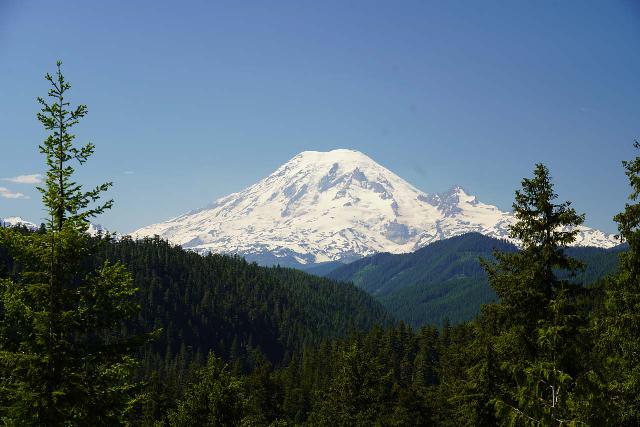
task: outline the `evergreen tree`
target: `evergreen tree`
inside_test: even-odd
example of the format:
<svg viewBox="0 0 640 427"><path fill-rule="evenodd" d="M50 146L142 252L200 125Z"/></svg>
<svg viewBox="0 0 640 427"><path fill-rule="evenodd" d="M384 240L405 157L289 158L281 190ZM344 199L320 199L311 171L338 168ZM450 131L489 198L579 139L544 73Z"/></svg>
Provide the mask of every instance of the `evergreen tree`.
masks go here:
<svg viewBox="0 0 640 427"><path fill-rule="evenodd" d="M522 189L517 191L513 206L516 222L510 227L510 237L521 241L521 251L514 253L495 253L496 263L484 262L490 282L500 299L500 303L487 307L480 321L488 323L484 330L494 329L493 347L487 348L485 363L499 366L499 377L490 380L498 385L493 401L502 421L511 425L531 424L557 425L581 421L580 404L580 393L589 373L589 366L581 366L579 354L584 344L580 332L585 323L585 314L578 309L577 299L582 288L558 276L569 278L582 268L581 263L565 254L565 248L574 241L584 217L570 207L570 202L557 203L548 170L543 164L538 164L531 179L525 178L522 182Z"/></svg>
<svg viewBox="0 0 640 427"><path fill-rule="evenodd" d="M615 414L611 423L630 425L640 425L640 200L640 155L634 159L623 163L632 191L628 198L633 203L627 203L623 212L616 215L614 219L618 224L619 234L629 247L627 251L620 254L619 272L605 282L604 306L599 315L593 320L599 338L598 342L604 365L607 388L604 397ZM634 145L636 149L640 149L640 144L636 141Z"/></svg>
<svg viewBox="0 0 640 427"><path fill-rule="evenodd" d="M28 425L113 425L122 422L125 413L133 403L138 384L132 380L137 363L133 356L135 349L148 339L148 335L128 335L123 330L123 320L135 318L140 308L131 300L136 291L131 276L122 264L105 262L94 269L89 267L91 258L105 241L88 236L88 220L112 207L112 200L99 204L100 195L110 187L112 183L106 183L86 192L73 179L74 172L73 161L83 165L95 151L93 143L76 147L71 129L88 112L85 105L72 108L66 98L70 85L63 75L58 61L56 76L45 75L52 88L48 92L49 101L39 97L42 108L38 115L39 120L50 134L39 148L45 156L48 169L44 186L40 189L49 219L42 232L24 234L11 229L0 229L0 245L6 247L18 266L16 273L0 278L0 416L5 424Z"/></svg>
<svg viewBox="0 0 640 427"><path fill-rule="evenodd" d="M365 353L359 344L355 343L340 351L337 363L338 368L327 391L321 394L316 410L311 414L309 420L311 425L326 426L376 426L389 424L389 417L392 404L391 394L392 384L392 372L385 369L379 358Z"/></svg>
<svg viewBox="0 0 640 427"><path fill-rule="evenodd" d="M456 413L458 424L463 425L486 426L492 426L497 424L495 412L491 399L498 385L497 375L498 369L492 338L497 333L494 312L490 306L483 306L483 312L479 317L480 321L473 322L469 330L472 341L467 346L461 345L456 349L461 353L458 357L465 358L467 365L465 375L462 380L456 384L457 388L453 392L457 407ZM448 365L451 356L446 358ZM464 370L464 363L462 365L460 370Z"/></svg>
<svg viewBox="0 0 640 427"><path fill-rule="evenodd" d="M233 426L240 425L244 412L245 398L242 381L239 377L232 375L229 368L221 359L217 358L211 353L208 358L207 367L198 373L199 381L190 386L186 391L183 398L177 403L177 408L168 415L169 425L173 427L204 426Z"/></svg>

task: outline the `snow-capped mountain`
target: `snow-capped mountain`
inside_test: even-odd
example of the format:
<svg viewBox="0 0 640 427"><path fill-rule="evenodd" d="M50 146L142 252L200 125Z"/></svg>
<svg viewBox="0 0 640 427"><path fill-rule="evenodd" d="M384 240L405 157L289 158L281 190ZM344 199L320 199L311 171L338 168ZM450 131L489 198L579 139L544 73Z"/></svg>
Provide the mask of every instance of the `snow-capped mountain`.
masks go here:
<svg viewBox="0 0 640 427"><path fill-rule="evenodd" d="M131 234L136 238L158 235L187 249L202 252L236 253L250 258L278 262L292 259L301 264L353 259L379 252L403 253L413 251L434 241L473 231L499 238L506 238L513 215L481 202L458 186L443 194L424 193L362 153L354 150L339 149L328 152L303 151L264 179L244 190L219 199L212 205L163 222L142 228ZM582 226L576 245L610 247L618 244L613 236Z"/></svg>
<svg viewBox="0 0 640 427"><path fill-rule="evenodd" d="M17 216L12 217L0 218L0 227L9 227L22 226L32 230L37 230L39 227L35 224L31 222L27 221L22 218Z"/></svg>
<svg viewBox="0 0 640 427"><path fill-rule="evenodd" d="M39 229L39 226L18 216L14 216L12 217L0 218L0 227L9 227L22 226L35 231ZM108 232L102 225L90 223L89 225L88 232L89 235L94 236L98 235L99 233L104 234Z"/></svg>
<svg viewBox="0 0 640 427"><path fill-rule="evenodd" d="M99 234L105 235L108 231L105 227L100 224L98 224L90 223L87 231L89 235L93 236L97 236Z"/></svg>

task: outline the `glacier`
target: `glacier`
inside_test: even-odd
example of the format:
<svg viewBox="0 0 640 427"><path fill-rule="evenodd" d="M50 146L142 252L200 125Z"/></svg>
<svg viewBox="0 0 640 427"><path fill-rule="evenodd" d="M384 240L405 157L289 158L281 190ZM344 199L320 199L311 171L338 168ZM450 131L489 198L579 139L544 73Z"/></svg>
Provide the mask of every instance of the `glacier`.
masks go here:
<svg viewBox="0 0 640 427"><path fill-rule="evenodd" d="M160 223L147 226L130 233L135 238L158 236L191 251L236 254L252 259L269 258L271 262L288 260L300 264L312 264L335 261L346 262L380 252L401 253L412 252L432 242L470 232L478 232L492 237L508 239L508 228L515 216L492 205L483 203L458 185L444 193L425 193L357 150L337 149L328 152L306 151L295 156L270 175L244 190L221 198L208 206ZM615 236L581 225L575 246L613 247L620 243Z"/></svg>

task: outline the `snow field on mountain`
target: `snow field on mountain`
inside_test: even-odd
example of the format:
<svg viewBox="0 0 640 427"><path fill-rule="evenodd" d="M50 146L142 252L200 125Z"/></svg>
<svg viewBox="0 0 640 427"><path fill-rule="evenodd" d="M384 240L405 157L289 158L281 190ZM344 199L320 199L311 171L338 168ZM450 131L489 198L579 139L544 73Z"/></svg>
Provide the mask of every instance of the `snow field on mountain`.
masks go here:
<svg viewBox="0 0 640 427"><path fill-rule="evenodd" d="M300 153L267 177L244 190L219 199L211 205L167 221L142 228L132 233L135 238L157 235L183 247L200 252L236 253L241 255L269 253L279 257L290 257L301 263L314 263L337 260L348 260L380 252L403 253L413 251L434 241L474 231L494 237L507 238L508 226L514 219L510 213L481 202L458 186L443 194L424 193L362 153L354 150L339 149L327 152L308 151ZM613 236L582 226L576 244L584 246L612 247L618 243Z"/></svg>

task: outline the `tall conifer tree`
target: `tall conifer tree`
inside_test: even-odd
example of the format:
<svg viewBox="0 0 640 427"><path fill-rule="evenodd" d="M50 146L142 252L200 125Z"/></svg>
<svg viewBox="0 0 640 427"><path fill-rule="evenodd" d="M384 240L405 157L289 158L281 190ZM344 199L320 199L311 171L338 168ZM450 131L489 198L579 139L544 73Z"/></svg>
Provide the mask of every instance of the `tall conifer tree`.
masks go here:
<svg viewBox="0 0 640 427"><path fill-rule="evenodd" d="M605 294L603 311L594 320L599 339L599 349L603 359L607 389L604 397L609 403L615 418L614 423L628 425L640 425L640 155L633 160L622 162L632 190L629 196L631 203L627 203L623 212L616 215L614 219L618 224L619 234L622 240L628 244L628 250L620 254L619 272L605 282ZM634 145L636 149L640 149L640 144L636 141Z"/></svg>
<svg viewBox="0 0 640 427"><path fill-rule="evenodd" d="M494 379L498 389L493 401L503 422L513 425L557 425L580 421L579 400L575 395L587 373L579 362L580 336L579 331L585 320L584 314L578 310L576 301L581 288L558 276L560 272L569 277L581 268L581 263L565 254L564 248L574 241L584 217L570 207L570 202L556 203L557 196L553 189L548 169L543 164L537 164L532 179L526 178L522 181L522 189L517 191L513 206L516 222L510 227L510 237L520 241L521 250L515 253L495 253L496 263L483 262L491 283L500 299L499 303L486 307L479 321L494 323L493 346L488 353L495 357L499 371L498 377Z"/></svg>
<svg viewBox="0 0 640 427"><path fill-rule="evenodd" d="M39 149L46 156L47 171L45 185L40 189L49 219L45 230L39 233L20 233L10 229L0 229L0 245L7 247L19 266L18 274L0 279L0 416L5 423L12 425L113 425L123 422L123 415L133 402L137 385L132 379L136 363L131 353L150 337L146 335L127 335L122 321L134 318L140 308L131 300L135 292L130 275L122 264L106 262L94 269L92 257L106 239L95 239L88 235L89 219L112 207L112 200L100 204L100 195L112 185L108 182L86 192L74 179L74 162L83 165L95 151L93 143L77 147L70 131L88 111L84 104L71 109L67 96L70 86L64 77L58 61L56 76L45 75L51 87L47 99L38 98L42 108L37 117L49 134Z"/></svg>

